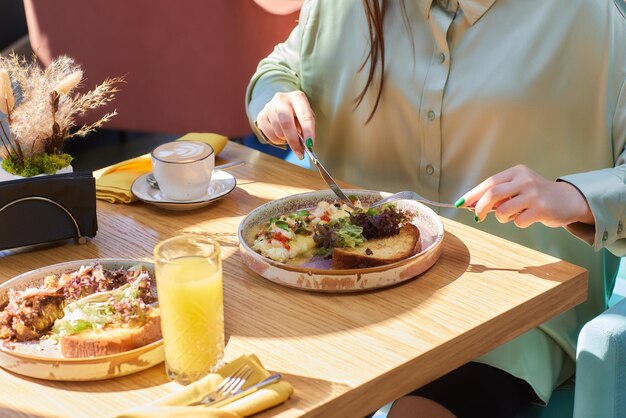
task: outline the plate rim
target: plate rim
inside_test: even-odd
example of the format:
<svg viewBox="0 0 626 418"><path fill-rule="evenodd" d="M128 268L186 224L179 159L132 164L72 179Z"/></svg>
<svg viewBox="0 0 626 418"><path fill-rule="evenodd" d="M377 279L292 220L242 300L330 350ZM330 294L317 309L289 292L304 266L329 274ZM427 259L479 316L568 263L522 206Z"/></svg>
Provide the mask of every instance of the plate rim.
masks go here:
<svg viewBox="0 0 626 418"><path fill-rule="evenodd" d="M9 355L16 358L41 362L60 363L70 364L100 362L122 356L126 356L132 354L139 354L150 351L163 344L163 338L146 345L122 352L100 356L82 357L71 358L61 357L38 356L33 354L17 352L13 350L6 348L4 344L0 344L0 351L5 354ZM14 282L26 276L38 274L41 270L42 275L46 270L59 269L65 268L63 266L68 266L93 264L94 262L107 263L149 264L154 272L154 263L151 261L143 261L135 259L119 258L94 258L92 259L83 259L57 263L41 267L25 272L13 277L0 285L0 289L10 289L10 285Z"/></svg>

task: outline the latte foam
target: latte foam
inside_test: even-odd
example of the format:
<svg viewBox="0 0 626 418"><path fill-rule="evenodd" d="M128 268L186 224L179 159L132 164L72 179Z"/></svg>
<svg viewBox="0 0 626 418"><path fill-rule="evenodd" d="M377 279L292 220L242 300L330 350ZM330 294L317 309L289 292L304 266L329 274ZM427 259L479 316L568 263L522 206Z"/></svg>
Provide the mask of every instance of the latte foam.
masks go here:
<svg viewBox="0 0 626 418"><path fill-rule="evenodd" d="M187 163L199 160L205 158L213 153L213 149L207 144L201 142L191 141L174 141L159 146L152 151L152 156L160 161L172 163Z"/></svg>

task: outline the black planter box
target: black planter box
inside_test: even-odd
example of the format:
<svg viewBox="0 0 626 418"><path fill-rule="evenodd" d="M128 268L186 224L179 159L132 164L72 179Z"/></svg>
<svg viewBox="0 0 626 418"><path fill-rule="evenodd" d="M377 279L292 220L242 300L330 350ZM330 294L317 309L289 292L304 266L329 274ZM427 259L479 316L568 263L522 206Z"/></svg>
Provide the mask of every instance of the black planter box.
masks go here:
<svg viewBox="0 0 626 418"><path fill-rule="evenodd" d="M75 238L82 244L86 237L95 237L97 229L95 181L91 172L77 172L43 176L0 182L0 250Z"/></svg>

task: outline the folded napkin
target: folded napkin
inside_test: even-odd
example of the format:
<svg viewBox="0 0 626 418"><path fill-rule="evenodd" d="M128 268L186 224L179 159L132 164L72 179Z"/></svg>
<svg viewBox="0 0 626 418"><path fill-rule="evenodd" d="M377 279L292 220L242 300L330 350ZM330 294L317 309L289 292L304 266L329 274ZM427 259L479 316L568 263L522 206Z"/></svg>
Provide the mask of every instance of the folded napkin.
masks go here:
<svg viewBox="0 0 626 418"><path fill-rule="evenodd" d="M150 153L125 161L119 163L95 172L93 177L96 177L96 198L107 201L111 203L128 203L138 200L132 194L131 189L133 182L142 175L152 171ZM188 133L177 140L191 140L205 142L212 146L217 156L227 144L228 138L224 136L212 133Z"/></svg>
<svg viewBox="0 0 626 418"><path fill-rule="evenodd" d="M178 391L172 393L147 405L124 412L115 418L176 418L180 417L227 418L239 418L249 416L284 402L293 394L293 387L287 382L282 380L260 389L248 395L230 402L226 399L209 407L201 406L188 406L199 401L209 392L219 385L223 379L233 373L244 363L249 365L253 371L243 389L253 385L263 380L270 375L255 355L246 355L238 358L219 369L216 373L212 373Z"/></svg>

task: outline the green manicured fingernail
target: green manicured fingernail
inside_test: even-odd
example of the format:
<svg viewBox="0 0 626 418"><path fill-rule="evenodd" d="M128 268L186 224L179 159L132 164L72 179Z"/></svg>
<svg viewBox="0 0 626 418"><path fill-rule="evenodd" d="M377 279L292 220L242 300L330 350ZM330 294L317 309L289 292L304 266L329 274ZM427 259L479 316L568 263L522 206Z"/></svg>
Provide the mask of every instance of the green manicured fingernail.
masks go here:
<svg viewBox="0 0 626 418"><path fill-rule="evenodd" d="M311 139L310 137L306 139L306 146L309 148L311 148L313 145L312 137Z"/></svg>
<svg viewBox="0 0 626 418"><path fill-rule="evenodd" d="M474 219L476 223L480 222L480 217L479 219L478 215L475 215Z"/></svg>
<svg viewBox="0 0 626 418"><path fill-rule="evenodd" d="M301 160L305 159L304 158L304 155L302 155L304 154L300 155L297 157Z"/></svg>
<svg viewBox="0 0 626 418"><path fill-rule="evenodd" d="M463 197L459 198L454 204L454 206L458 208L459 207L465 203L465 198Z"/></svg>

